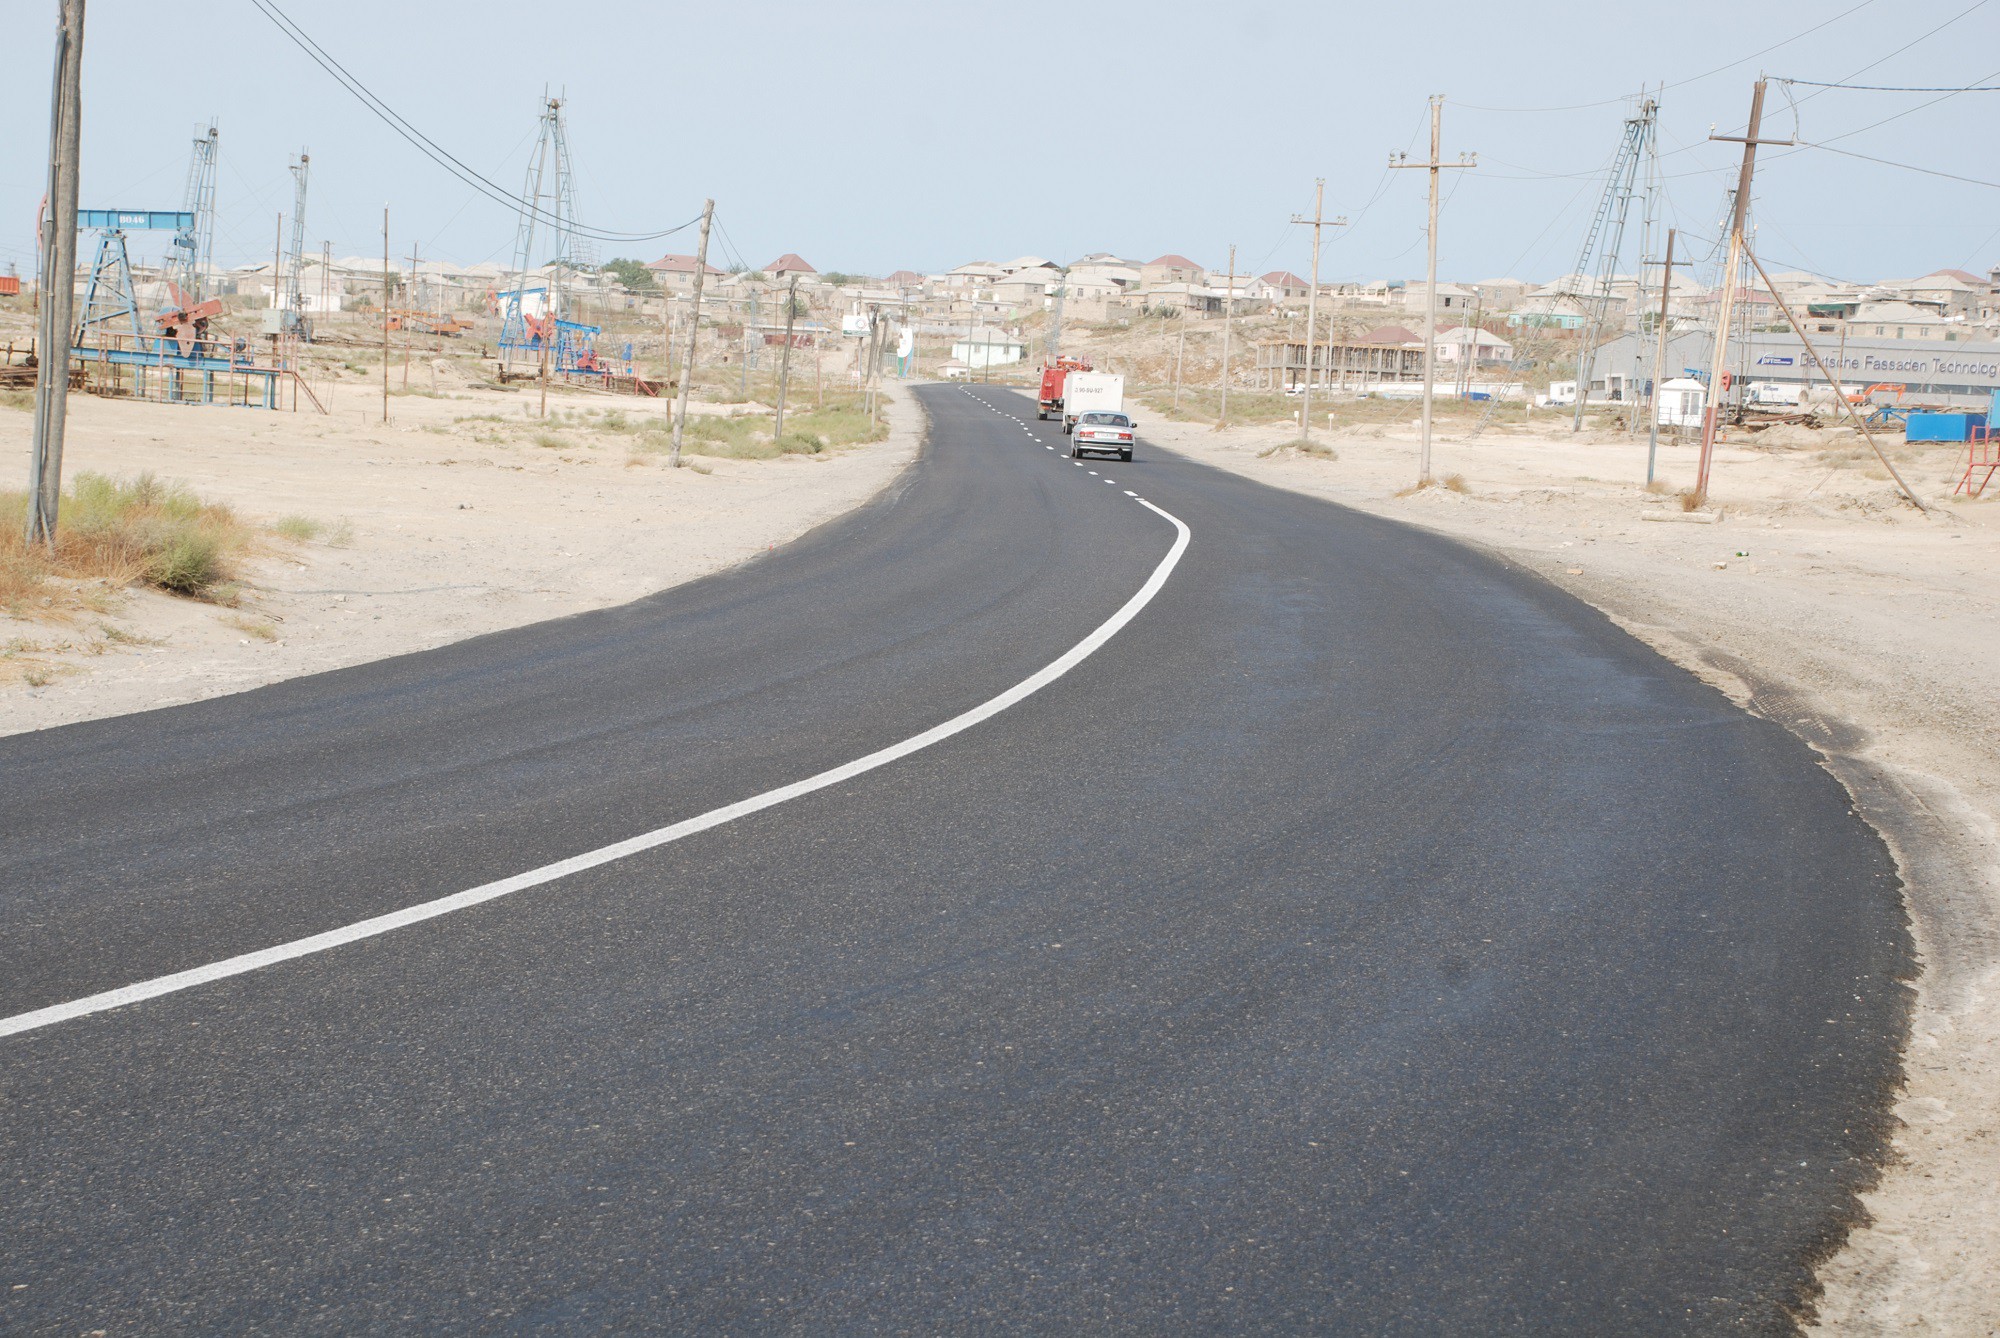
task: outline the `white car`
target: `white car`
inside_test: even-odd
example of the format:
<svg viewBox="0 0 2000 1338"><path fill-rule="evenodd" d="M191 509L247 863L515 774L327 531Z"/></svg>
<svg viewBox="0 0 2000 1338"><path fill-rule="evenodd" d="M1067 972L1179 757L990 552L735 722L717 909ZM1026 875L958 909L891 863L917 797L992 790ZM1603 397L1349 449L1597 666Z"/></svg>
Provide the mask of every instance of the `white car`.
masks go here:
<svg viewBox="0 0 2000 1338"><path fill-rule="evenodd" d="M1093 453L1116 454L1121 460L1130 461L1133 457L1133 447L1136 425L1125 413L1110 411L1085 411L1078 419L1072 432L1071 457L1078 458Z"/></svg>

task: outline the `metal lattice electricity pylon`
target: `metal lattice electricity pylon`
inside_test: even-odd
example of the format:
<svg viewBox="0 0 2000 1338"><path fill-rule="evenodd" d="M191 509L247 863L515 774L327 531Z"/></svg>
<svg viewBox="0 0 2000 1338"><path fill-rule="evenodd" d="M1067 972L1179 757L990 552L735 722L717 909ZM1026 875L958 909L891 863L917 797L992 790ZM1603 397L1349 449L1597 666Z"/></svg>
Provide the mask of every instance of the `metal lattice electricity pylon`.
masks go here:
<svg viewBox="0 0 2000 1338"><path fill-rule="evenodd" d="M541 356L540 330L554 331L554 321L566 318L565 283L569 270L591 264L595 252L576 235L575 180L566 138L560 98L546 98L538 138L528 164L521 203L510 290L501 296L503 323L500 344L509 364L516 349ZM534 272L537 236L545 237L549 260L540 318L531 322L522 311L530 276Z"/></svg>
<svg viewBox="0 0 2000 1338"><path fill-rule="evenodd" d="M1649 97L1643 97L1636 115L1626 119L1623 138L1607 179L1604 193L1593 217L1569 285L1562 296L1570 300L1584 316L1583 338L1578 357L1573 431L1580 431L1593 372L1597 345L1605 321L1640 164L1651 155L1658 102ZM1588 293L1579 288L1594 271L1595 277Z"/></svg>
<svg viewBox="0 0 2000 1338"><path fill-rule="evenodd" d="M211 266L219 131L213 122L204 133L194 137L184 199L184 211L194 216L193 228L175 235L170 245L166 279L179 290L183 307L197 304L206 297L206 284Z"/></svg>

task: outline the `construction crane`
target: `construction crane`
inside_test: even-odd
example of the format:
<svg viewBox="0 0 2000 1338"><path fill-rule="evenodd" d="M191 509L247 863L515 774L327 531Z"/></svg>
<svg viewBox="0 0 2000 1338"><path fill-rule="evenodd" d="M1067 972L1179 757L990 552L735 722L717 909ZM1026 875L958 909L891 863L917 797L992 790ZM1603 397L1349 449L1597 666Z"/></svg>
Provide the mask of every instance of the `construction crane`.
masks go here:
<svg viewBox="0 0 2000 1338"><path fill-rule="evenodd" d="M1573 432L1581 429L1599 341L1605 323L1640 164L1653 151L1657 103L1652 97L1642 97L1637 114L1625 120L1623 136L1574 270L1560 296L1576 307L1584 317L1583 339L1578 355ZM1587 293L1580 287L1588 278L1592 285Z"/></svg>

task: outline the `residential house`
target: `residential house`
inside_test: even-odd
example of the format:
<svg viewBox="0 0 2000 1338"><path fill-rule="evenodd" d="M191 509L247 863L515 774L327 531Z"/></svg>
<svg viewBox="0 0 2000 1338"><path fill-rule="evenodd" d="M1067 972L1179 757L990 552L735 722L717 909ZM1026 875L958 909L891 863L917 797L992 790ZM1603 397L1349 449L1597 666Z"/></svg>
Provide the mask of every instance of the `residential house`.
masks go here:
<svg viewBox="0 0 2000 1338"><path fill-rule="evenodd" d="M965 263L952 269L944 276L947 286L954 288L989 288L993 282L1005 276L1007 271L992 262L983 260Z"/></svg>
<svg viewBox="0 0 2000 1338"><path fill-rule="evenodd" d="M1183 256L1169 253L1144 264L1141 268L1142 283L1149 289L1169 285L1203 284L1207 276L1202 267Z"/></svg>
<svg viewBox="0 0 2000 1338"><path fill-rule="evenodd" d="M1251 296L1262 299L1276 307L1290 306L1295 303L1303 304L1309 299L1311 286L1308 281L1288 271L1272 271L1261 276L1250 285L1248 290Z"/></svg>
<svg viewBox="0 0 2000 1338"><path fill-rule="evenodd" d="M1536 286L1511 277L1481 281L1468 285L1478 298L1478 304L1485 310L1497 313L1512 309Z"/></svg>
<svg viewBox="0 0 2000 1338"><path fill-rule="evenodd" d="M672 293L691 292L698 261L695 256L668 254L646 266L662 289ZM704 270L705 282L712 281L723 276L725 272L709 264Z"/></svg>
<svg viewBox="0 0 2000 1338"><path fill-rule="evenodd" d="M995 300L1007 308L1017 310L1039 310L1044 307L1056 284L1062 281L1062 276L1053 269L1027 267L1009 274L994 283L992 290Z"/></svg>
<svg viewBox="0 0 2000 1338"><path fill-rule="evenodd" d="M815 277L819 274L812 266L796 253L788 252L764 267L763 272L772 279L782 281L793 274L799 275L802 280Z"/></svg>
<svg viewBox="0 0 2000 1338"><path fill-rule="evenodd" d="M1459 369L1512 364L1514 351L1511 344L1481 327L1464 325L1449 327L1440 325L1434 341L1435 356L1438 362Z"/></svg>
<svg viewBox="0 0 2000 1338"><path fill-rule="evenodd" d="M1902 340L1933 340L1950 342L1968 336L1962 332L1964 324L1943 314L1935 304L1893 300L1870 300L1857 303L1848 319L1848 331L1853 335Z"/></svg>
<svg viewBox="0 0 2000 1338"><path fill-rule="evenodd" d="M981 369L1021 362L1025 356L1025 345L1021 339L1003 330L982 329L964 333L956 337L952 345L951 358L971 369Z"/></svg>
<svg viewBox="0 0 2000 1338"><path fill-rule="evenodd" d="M1971 317L1979 310L1988 291L1988 282L1963 270L1944 269L1916 279L1883 281L1872 286L1867 295L1872 298L1935 305L1941 314L1950 317Z"/></svg>
<svg viewBox="0 0 2000 1338"><path fill-rule="evenodd" d="M1477 300L1477 295L1471 290L1455 284L1440 282L1437 286L1436 309L1438 313L1457 315L1468 312ZM1404 309L1414 312L1422 312L1428 308L1428 283L1415 280L1405 285L1402 297Z"/></svg>
<svg viewBox="0 0 2000 1338"><path fill-rule="evenodd" d="M1011 275L1034 270L1042 270L1054 274L1059 274L1061 267L1046 259L1031 255L1025 255L999 266L1005 274Z"/></svg>

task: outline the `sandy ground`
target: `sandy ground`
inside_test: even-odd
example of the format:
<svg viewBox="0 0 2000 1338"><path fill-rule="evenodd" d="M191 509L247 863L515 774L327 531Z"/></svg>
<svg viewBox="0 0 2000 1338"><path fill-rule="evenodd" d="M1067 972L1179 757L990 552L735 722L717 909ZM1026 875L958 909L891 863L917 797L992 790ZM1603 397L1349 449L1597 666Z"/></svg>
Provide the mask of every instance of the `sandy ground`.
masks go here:
<svg viewBox="0 0 2000 1338"><path fill-rule="evenodd" d="M2000 487L1976 503L1950 501L1963 448L1911 450L1902 470L1935 511L1926 518L1898 499L1880 468L1845 449L1724 447L1718 455L1711 498L1724 519L1713 525L1678 521L1679 502L1644 492L1646 442L1607 432L1576 437L1491 427L1467 438L1471 423L1443 425L1434 444L1434 472L1463 475L1467 493L1434 488L1399 497L1416 478L1416 424L1335 430L1336 461L1272 448L1295 428L1214 430L1155 421L1142 424L1144 435L1213 465L1472 541L1560 584L1756 711L1784 723L1818 749L1893 847L1901 864L1921 960L1894 1163L1863 1202L1869 1221L1823 1269L1818 1324L1835 1333L2000 1333L2000 694L1993 690L2000 643ZM1658 475L1679 486L1693 481L1695 449L1664 446Z"/></svg>
<svg viewBox="0 0 2000 1338"><path fill-rule="evenodd" d="M757 461L688 456L700 468L670 469L661 455L633 455L625 438L569 428L548 432L537 418L534 394L466 389L449 398L393 397L389 425L379 422L379 402L340 405L328 416L72 398L64 475L86 470L127 478L144 471L182 483L259 524L299 515L328 526L319 540L299 543L268 533L243 565L241 601L233 609L142 590L100 594L106 613L23 619L0 615L0 735L200 699L556 616L618 603L742 562L858 505L890 483L920 448L922 413L905 394L891 400L888 440L826 454ZM0 408L0 471L26 481L30 414ZM619 409L632 418L669 412L663 403L571 393L551 396L550 412Z"/></svg>

